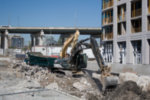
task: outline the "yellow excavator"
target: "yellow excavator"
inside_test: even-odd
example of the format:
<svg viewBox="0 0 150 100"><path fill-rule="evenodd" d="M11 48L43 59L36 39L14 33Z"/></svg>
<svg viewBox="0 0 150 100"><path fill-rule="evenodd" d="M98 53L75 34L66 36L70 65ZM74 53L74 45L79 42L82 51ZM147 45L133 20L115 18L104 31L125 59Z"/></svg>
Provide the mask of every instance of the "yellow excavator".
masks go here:
<svg viewBox="0 0 150 100"><path fill-rule="evenodd" d="M80 34L78 30L77 30L74 35L70 36L64 43L62 50L60 54L60 59L57 60L57 64L58 62L63 68L71 70L69 69L72 69L78 71L82 70L82 69L87 67L87 59L88 61L87 55L83 53L83 49L87 48L91 48L92 50L98 65L101 73L101 75L100 79L103 87L103 91L105 91L105 89L110 87L113 86L117 86L118 82L118 77L112 74L111 73L111 68L106 65L100 52L100 50L97 42L93 37L89 38L79 41L78 42L78 38ZM66 52L67 52L68 45L69 47L71 44L72 42L72 46L71 53L69 56ZM90 43L85 42L87 41L90 40Z"/></svg>
<svg viewBox="0 0 150 100"><path fill-rule="evenodd" d="M87 59L88 59L86 54L82 53L83 49L76 46L81 42L78 42L78 38L80 34L78 30L77 30L74 35L72 35L65 41L61 51L60 54L60 58L58 58L55 62L56 64L60 64L62 67L64 69L76 71L77 72L82 70L80 69L86 68L87 66ZM67 54L67 50L70 45L72 45L71 54L69 54L71 55Z"/></svg>
<svg viewBox="0 0 150 100"><path fill-rule="evenodd" d="M60 51L60 56L61 58L65 58L67 56L67 52L66 54L68 47L69 47L72 42L73 44L72 43L72 48L71 52L73 50L78 40L78 38L80 34L78 30L77 30L74 35L72 35L65 41L61 52Z"/></svg>

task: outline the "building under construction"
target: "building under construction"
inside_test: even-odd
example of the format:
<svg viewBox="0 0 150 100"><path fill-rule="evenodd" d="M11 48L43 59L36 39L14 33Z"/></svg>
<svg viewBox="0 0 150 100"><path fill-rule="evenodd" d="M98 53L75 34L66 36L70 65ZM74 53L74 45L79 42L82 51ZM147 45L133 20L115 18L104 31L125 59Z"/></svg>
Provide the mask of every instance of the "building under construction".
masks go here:
<svg viewBox="0 0 150 100"><path fill-rule="evenodd" d="M102 0L102 33L101 37L104 43L104 48L103 52L104 60L109 63L114 62L112 63L131 64L150 64L150 0Z"/></svg>

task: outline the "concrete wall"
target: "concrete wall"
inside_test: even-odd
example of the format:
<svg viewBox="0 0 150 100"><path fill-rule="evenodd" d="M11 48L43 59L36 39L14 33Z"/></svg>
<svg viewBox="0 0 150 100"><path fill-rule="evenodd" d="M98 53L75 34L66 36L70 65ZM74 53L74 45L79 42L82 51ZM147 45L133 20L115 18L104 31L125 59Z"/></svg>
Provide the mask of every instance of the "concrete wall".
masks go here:
<svg viewBox="0 0 150 100"><path fill-rule="evenodd" d="M137 73L139 75L146 75L150 76L150 65L142 65L138 64L140 65L126 64L113 64L111 65L112 67L112 72L116 73L125 72L130 72Z"/></svg>

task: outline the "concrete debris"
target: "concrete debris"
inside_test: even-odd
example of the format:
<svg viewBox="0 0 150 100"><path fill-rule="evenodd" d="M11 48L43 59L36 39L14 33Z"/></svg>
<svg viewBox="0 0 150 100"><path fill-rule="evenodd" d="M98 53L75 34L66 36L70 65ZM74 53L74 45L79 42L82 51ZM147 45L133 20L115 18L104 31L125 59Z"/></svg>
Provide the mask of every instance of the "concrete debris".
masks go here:
<svg viewBox="0 0 150 100"><path fill-rule="evenodd" d="M145 91L150 91L150 77L146 76L140 76L138 79L137 84L140 88L141 87L142 90Z"/></svg>
<svg viewBox="0 0 150 100"><path fill-rule="evenodd" d="M47 76L49 72L48 68L44 67L46 68L44 68L37 66L30 66L25 63L16 63L12 65L11 63L10 68L11 66L12 70L13 68L16 73L18 72L22 73L23 77L28 79L29 80L35 80L40 81L46 78L49 79L45 76Z"/></svg>
<svg viewBox="0 0 150 100"><path fill-rule="evenodd" d="M46 85L46 89L56 89L56 90L60 89L57 83L55 82L53 83L52 83L47 86Z"/></svg>
<svg viewBox="0 0 150 100"><path fill-rule="evenodd" d="M77 82L73 83L73 87L74 87L81 91L84 91L90 88L91 86L91 85L85 78L81 78L80 82Z"/></svg>
<svg viewBox="0 0 150 100"><path fill-rule="evenodd" d="M82 77L80 81L80 83L81 83L89 87L90 89L91 85L89 82L90 81L86 81L88 80Z"/></svg>
<svg viewBox="0 0 150 100"><path fill-rule="evenodd" d="M146 91L150 91L150 77L148 76L139 76L134 73L130 73L128 72L126 73L120 73L119 77L120 81L121 84L128 81L132 81L136 83L142 90L148 92Z"/></svg>
<svg viewBox="0 0 150 100"><path fill-rule="evenodd" d="M138 81L138 77L135 73L131 73L127 72L125 73L120 73L119 77L120 81L120 83L123 83L127 81L132 81L137 82Z"/></svg>
<svg viewBox="0 0 150 100"><path fill-rule="evenodd" d="M12 71L14 73L15 73L17 78L19 78L23 79L22 81L18 82L19 83L14 86L10 88L13 89L17 91L26 90L45 88L45 89L60 90L62 91L78 97L84 100L88 100L88 98L90 98L88 94L89 94L94 97L98 96L99 98L101 94L101 93L94 89L96 88L93 86L92 85L87 78L87 77L82 76L84 77L76 78L72 77L72 72L70 71L65 70L65 75L64 75L57 73L51 73L49 69L45 67L33 66L27 65L26 63L17 61L12 61L14 62L10 64L9 67ZM57 77L59 76L64 76L62 77Z"/></svg>
<svg viewBox="0 0 150 100"><path fill-rule="evenodd" d="M78 90L83 91L87 89L89 87L79 82L77 82L73 84L73 87L77 88Z"/></svg>
<svg viewBox="0 0 150 100"><path fill-rule="evenodd" d="M8 93L5 91L10 90L14 92L29 90L46 89L57 90L61 90L61 91L74 96L81 98L81 100L131 100L133 99L142 100L149 98L150 84L150 77L148 76L138 76L137 74L129 72L119 74L119 83L120 85L113 91L112 91L105 95L102 95L101 88L102 90L101 79L101 75L97 73L92 73L92 77L91 74L82 76L83 77L76 78L78 77L72 77L72 75L71 71L61 71L66 74L64 75L63 73L63 75L59 73L52 73L49 69L45 67L33 66L28 65L25 63L20 61L12 60L12 63L8 66L8 70L4 72L0 70L0 93Z"/></svg>

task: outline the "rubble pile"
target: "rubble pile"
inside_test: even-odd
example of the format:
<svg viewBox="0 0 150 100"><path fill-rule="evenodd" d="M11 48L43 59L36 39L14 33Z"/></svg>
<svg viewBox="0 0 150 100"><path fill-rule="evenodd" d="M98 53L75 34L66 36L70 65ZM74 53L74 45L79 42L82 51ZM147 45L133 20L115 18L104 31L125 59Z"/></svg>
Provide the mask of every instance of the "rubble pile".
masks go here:
<svg viewBox="0 0 150 100"><path fill-rule="evenodd" d="M150 91L150 77L148 76L139 76L134 73L131 73L127 72L125 73L120 73L119 78L120 80L120 84L123 84L124 82L131 81L135 82L142 90L143 91L148 92L146 91Z"/></svg>
<svg viewBox="0 0 150 100"><path fill-rule="evenodd" d="M16 74L21 73L22 77L27 79L28 80L35 80L39 82L42 80L44 80L46 77L46 79L49 77L47 77L49 73L49 72L48 68L44 67L34 66L27 65L26 63L22 62L21 63L19 62L15 63L12 63L10 66L10 68L12 68L14 72L18 73Z"/></svg>
<svg viewBox="0 0 150 100"><path fill-rule="evenodd" d="M107 94L102 96L102 92L96 87L93 84L86 75L78 78L73 77L70 75L70 71L66 74L68 75L64 75L57 73L52 73L49 69L45 67L33 66L27 65L26 63L22 62L14 62L10 64L9 68L15 73L16 73L16 76L21 78L25 80L24 81L20 81L16 86L12 87L12 89L20 88L21 89L40 89L38 88L52 89L59 90L64 92L78 97L82 99L83 100L149 100L150 98L150 77L148 76L138 76L137 74L129 72L124 73L120 73L119 77L119 81L120 85L113 91L112 92L108 92ZM99 79L100 82L100 79L101 75L96 73L92 73L92 78Z"/></svg>
<svg viewBox="0 0 150 100"><path fill-rule="evenodd" d="M128 81L121 84L121 85L117 87L114 91L108 94L106 94L108 95L104 97L103 100L150 100L150 92L145 92L141 90L141 89L135 82L131 81Z"/></svg>
<svg viewBox="0 0 150 100"><path fill-rule="evenodd" d="M20 76L18 77L22 78L26 80L22 82L17 85L17 87L22 88L26 88L30 89L34 88L35 89L39 88L52 89L59 90L70 94L81 98L84 100L90 100L89 98L93 97L96 99L94 100L99 100L101 98L101 94L93 85L92 87L92 82L91 84L86 76L85 76L78 78L73 77L70 75L63 75L56 73L52 73L49 69L45 67L33 66L27 65L26 63L22 62L14 62L10 64L9 68L15 73L16 73L16 76ZM35 86L31 85L34 84L35 84ZM39 83L40 85L40 86L38 85Z"/></svg>

